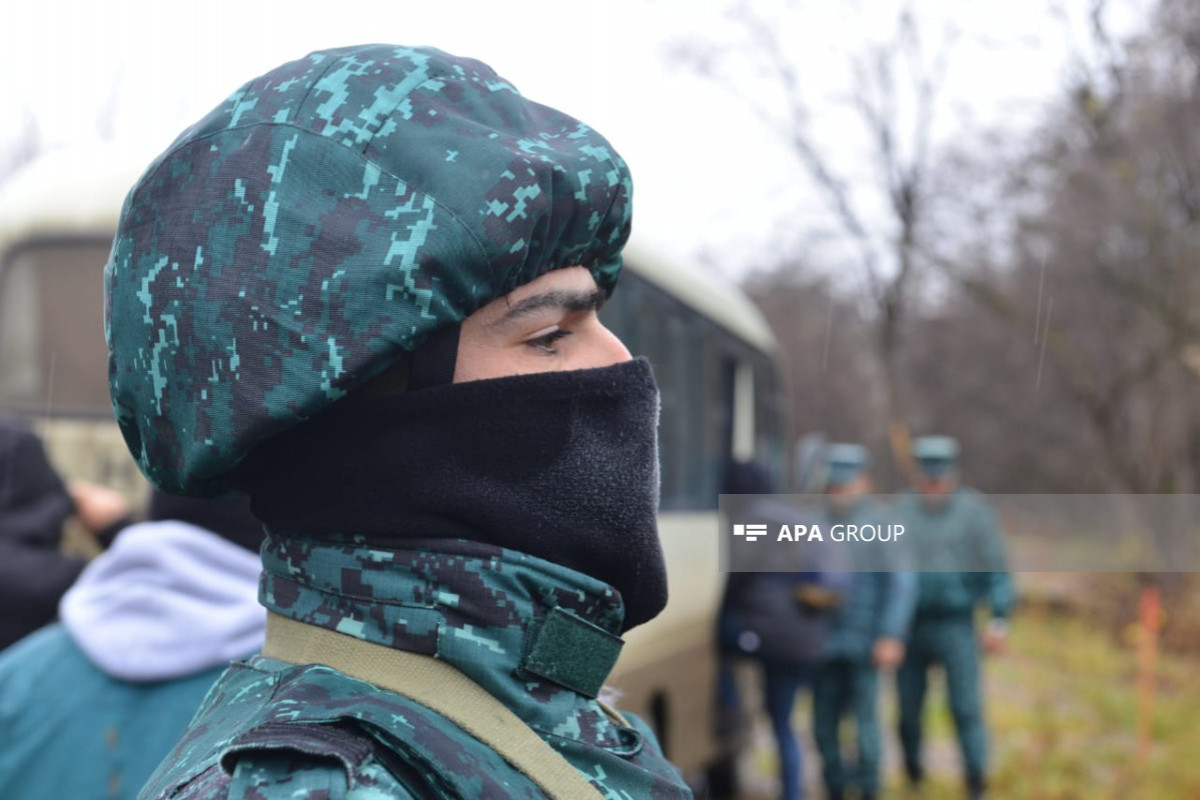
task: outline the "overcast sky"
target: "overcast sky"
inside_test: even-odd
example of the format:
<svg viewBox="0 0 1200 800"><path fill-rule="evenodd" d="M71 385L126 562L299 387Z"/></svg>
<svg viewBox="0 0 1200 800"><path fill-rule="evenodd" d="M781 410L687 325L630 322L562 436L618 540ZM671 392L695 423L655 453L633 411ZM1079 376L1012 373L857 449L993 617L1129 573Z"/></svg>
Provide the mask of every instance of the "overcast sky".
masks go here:
<svg viewBox="0 0 1200 800"><path fill-rule="evenodd" d="M728 4L714 0L523 0L519 2L415 2L208 0L202 3L126 0L41 0L7 9L0 33L0 60L9 79L0 124L0 148L10 148L31 114L45 144L58 148L110 137L145 148L148 160L182 129L251 77L314 49L367 41L430 45L487 62L528 96L577 116L605 134L630 163L635 179L635 226L640 237L665 254L694 261L705 251L720 253L728 276L760 261L777 245L823 219L822 205L789 152L751 108L776 102L773 94L735 54L731 69L740 77L735 92L699 77L665 57L673 43L693 39L738 45L743 33L721 13ZM947 85L935 137L960 140L989 125L1003 124L1017 131L1032 123L1043 101L1065 81L1069 51L1087 52L1083 0L1063 0L1070 22L1065 26L1046 11L1050 0L917 0L914 4L931 50L951 22L961 32L950 54ZM793 52L813 110L813 131L851 181L864 177L864 158L856 126L846 107L849 58L894 28L896 0L807 0L788 10L777 0L750 0L754 10L771 17ZM1112 0L1111 24L1118 32L1132 31L1151 0Z"/></svg>

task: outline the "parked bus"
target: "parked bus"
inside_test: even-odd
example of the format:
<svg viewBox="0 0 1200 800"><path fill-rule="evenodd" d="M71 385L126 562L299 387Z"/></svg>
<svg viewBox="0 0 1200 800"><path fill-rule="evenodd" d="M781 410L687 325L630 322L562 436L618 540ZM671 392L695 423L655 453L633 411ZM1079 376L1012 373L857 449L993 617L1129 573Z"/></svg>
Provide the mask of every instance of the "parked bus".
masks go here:
<svg viewBox="0 0 1200 800"><path fill-rule="evenodd" d="M621 705L647 719L658 731L667 754L693 780L700 784L707 768L730 759L713 736L714 618L724 578L718 568L717 501L725 465L733 458L755 458L780 476L785 452L774 339L760 314L738 290L646 251L635 238L628 248L620 289L602 311L602 319L636 353L652 361L663 396L660 433L662 484L660 530L670 577L670 603L657 619L632 631L610 683L622 694ZM108 396L106 353L102 322L102 274L123 197L150 158L98 150L52 154L32 163L0 187L0 411L27 416L43 436L52 459L65 476L96 481L121 490L140 508L148 487L127 452L113 418Z"/></svg>

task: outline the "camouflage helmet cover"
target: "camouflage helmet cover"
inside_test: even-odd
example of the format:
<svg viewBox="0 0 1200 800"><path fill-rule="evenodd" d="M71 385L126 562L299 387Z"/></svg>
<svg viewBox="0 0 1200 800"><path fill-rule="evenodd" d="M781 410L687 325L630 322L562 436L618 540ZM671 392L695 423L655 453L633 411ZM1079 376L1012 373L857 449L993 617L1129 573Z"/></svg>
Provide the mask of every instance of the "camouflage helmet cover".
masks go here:
<svg viewBox="0 0 1200 800"><path fill-rule="evenodd" d="M204 495L222 492L230 472L259 442L308 418L422 343L433 330L457 323L481 306L552 269L584 264L607 293L616 282L630 225L632 183L625 164L604 138L575 119L524 98L486 65L427 48L369 45L317 52L254 79L180 136L145 172L126 198L105 274L105 323L112 404L127 444L149 479L167 492Z"/></svg>

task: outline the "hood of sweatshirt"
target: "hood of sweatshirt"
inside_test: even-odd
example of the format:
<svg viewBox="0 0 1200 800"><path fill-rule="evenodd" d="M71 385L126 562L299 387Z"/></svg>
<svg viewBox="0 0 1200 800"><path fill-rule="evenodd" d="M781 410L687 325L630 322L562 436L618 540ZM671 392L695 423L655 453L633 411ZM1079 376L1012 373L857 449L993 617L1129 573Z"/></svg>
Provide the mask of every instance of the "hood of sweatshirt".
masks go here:
<svg viewBox="0 0 1200 800"><path fill-rule="evenodd" d="M123 530L109 549L90 563L60 603L60 616L65 629L88 658L110 676L127 681L160 681L186 676L257 652L263 641L266 612L257 599L261 562L258 555L202 528L173 520L139 523Z"/></svg>

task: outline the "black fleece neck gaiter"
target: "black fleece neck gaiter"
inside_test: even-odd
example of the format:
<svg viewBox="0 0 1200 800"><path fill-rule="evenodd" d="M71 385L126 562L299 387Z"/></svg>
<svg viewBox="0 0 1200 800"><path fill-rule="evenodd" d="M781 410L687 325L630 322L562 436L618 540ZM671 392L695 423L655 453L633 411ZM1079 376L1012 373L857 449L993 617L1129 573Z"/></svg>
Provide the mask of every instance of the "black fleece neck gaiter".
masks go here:
<svg viewBox="0 0 1200 800"><path fill-rule="evenodd" d="M605 368L524 375L446 385L336 405L293 431L259 447L243 481L256 515L274 530L317 539L353 534L384 547L411 539L463 539L495 544L566 566L608 583L621 593L626 609L625 630L649 620L663 610L667 595L665 567L656 525L659 478L657 450L658 393L648 361L639 359Z"/></svg>

